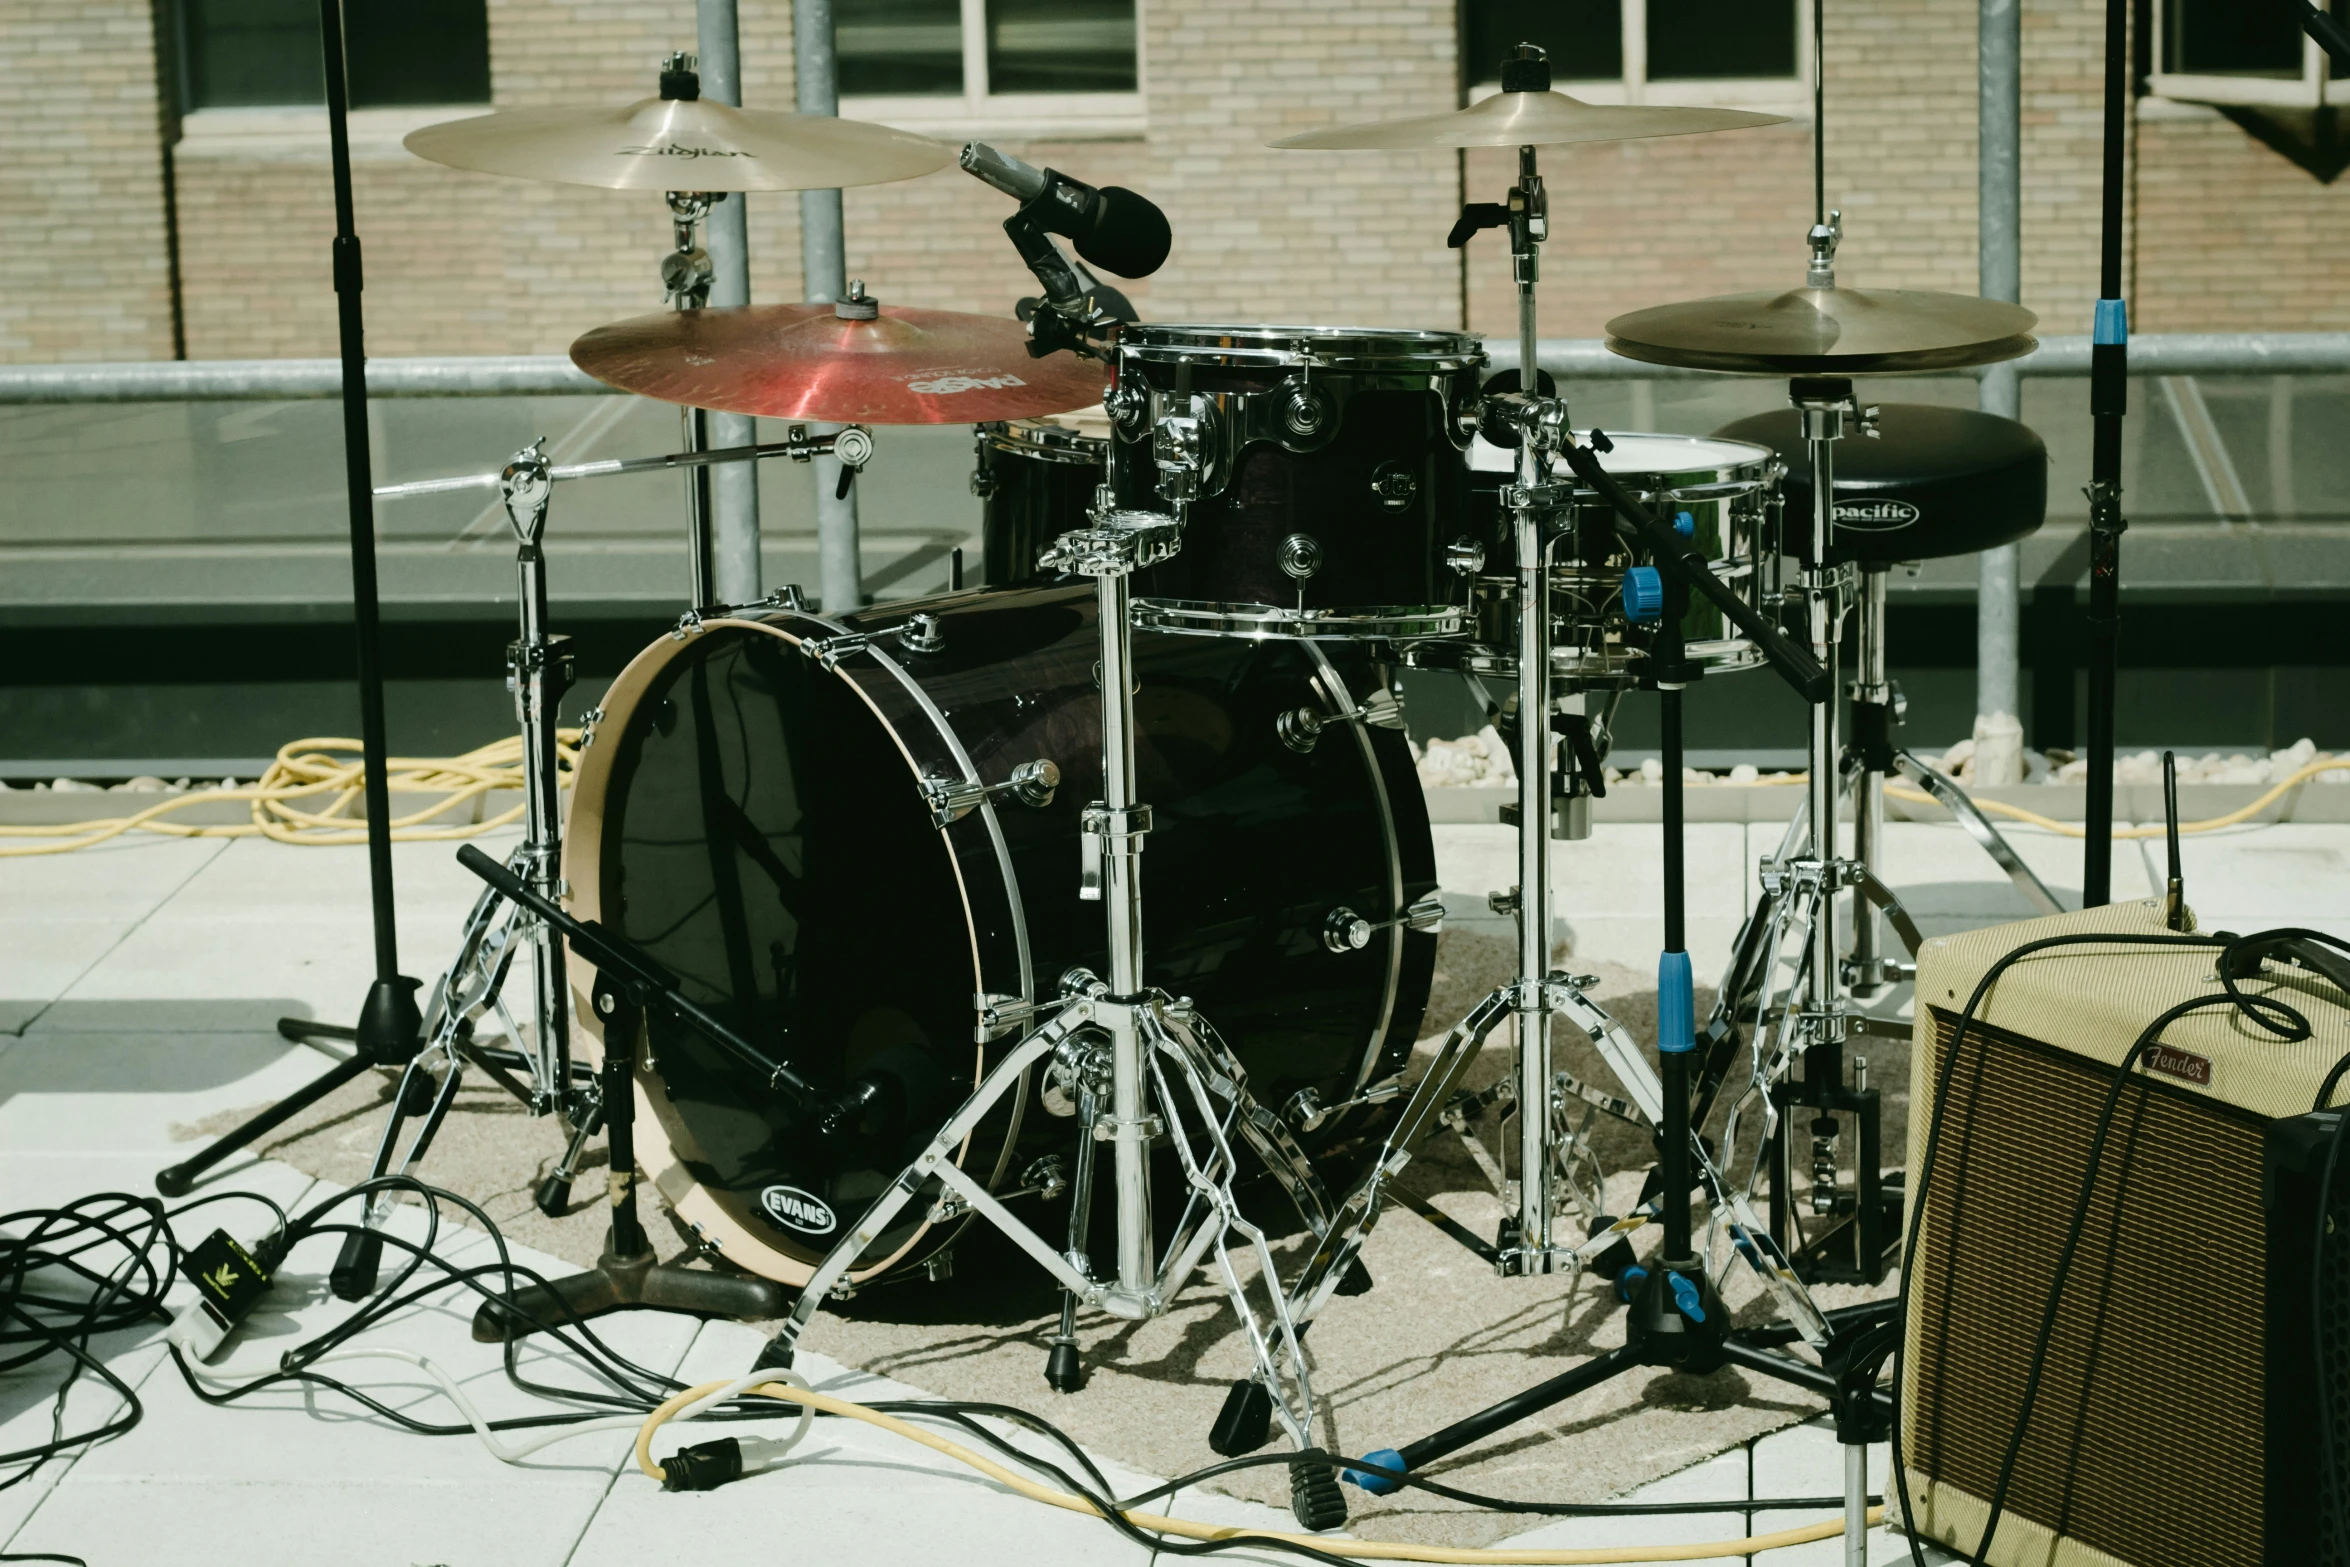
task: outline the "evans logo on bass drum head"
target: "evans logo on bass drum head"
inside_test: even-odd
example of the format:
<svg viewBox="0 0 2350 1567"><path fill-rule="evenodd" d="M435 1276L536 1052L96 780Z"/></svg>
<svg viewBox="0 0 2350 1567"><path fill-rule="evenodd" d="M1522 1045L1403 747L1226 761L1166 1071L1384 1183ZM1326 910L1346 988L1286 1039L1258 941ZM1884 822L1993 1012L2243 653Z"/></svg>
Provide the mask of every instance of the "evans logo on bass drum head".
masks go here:
<svg viewBox="0 0 2350 1567"><path fill-rule="evenodd" d="M1912 503L1894 499L1873 499L1869 500L1839 501L1834 508L1834 526L1862 531L1892 531L1915 525L1921 516L1919 508Z"/></svg>
<svg viewBox="0 0 2350 1567"><path fill-rule="evenodd" d="M836 1227L836 1216L826 1203L812 1194L793 1186L777 1184L766 1187L759 1194L760 1208L765 1215L784 1228L808 1235L825 1235Z"/></svg>

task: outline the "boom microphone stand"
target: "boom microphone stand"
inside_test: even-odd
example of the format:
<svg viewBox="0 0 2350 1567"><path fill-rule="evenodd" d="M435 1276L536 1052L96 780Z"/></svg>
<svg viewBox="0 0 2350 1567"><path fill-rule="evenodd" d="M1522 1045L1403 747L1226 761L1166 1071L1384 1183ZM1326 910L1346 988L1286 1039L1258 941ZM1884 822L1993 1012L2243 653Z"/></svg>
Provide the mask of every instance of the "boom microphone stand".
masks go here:
<svg viewBox="0 0 2350 1567"><path fill-rule="evenodd" d="M422 1049L422 1019L416 996L421 981L401 974L397 955L385 714L363 335L362 252L355 221L348 129L348 86L339 0L320 0L319 8L337 231L331 249L337 301L356 654L363 755L363 784L376 973L354 1028L292 1018L279 1019L279 1034L296 1043L318 1038L344 1040L355 1046L352 1056L194 1156L157 1174L157 1189L166 1196L183 1196L204 1171L371 1068L407 1065Z"/></svg>

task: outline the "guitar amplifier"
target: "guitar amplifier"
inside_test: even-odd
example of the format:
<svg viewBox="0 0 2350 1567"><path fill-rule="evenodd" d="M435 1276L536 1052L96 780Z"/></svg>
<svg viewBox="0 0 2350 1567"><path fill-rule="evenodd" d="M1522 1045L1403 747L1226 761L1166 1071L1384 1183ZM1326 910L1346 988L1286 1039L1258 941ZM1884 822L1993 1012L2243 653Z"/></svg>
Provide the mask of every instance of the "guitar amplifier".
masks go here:
<svg viewBox="0 0 2350 1567"><path fill-rule="evenodd" d="M2321 1083L2350 1049L2350 1008L2329 982L2274 963L2239 988L2287 1002L2311 1023L2313 1038L2289 1043L2223 1004L2177 1019L2148 1051L2118 1102L1989 1560L2000 1567L2349 1567L2338 1523L2350 1476L2350 1450L2323 1463L2318 1401L2331 1403L2336 1449L2350 1448L2350 1156L2333 1177L2323 1313L2314 1312L2311 1268L2320 1182L2335 1115L2311 1113ZM1901 1378L1901 1448L1919 1534L1971 1556L1979 1547L2067 1229L2087 1173L2098 1115L2118 1066L2147 1024L2173 1004L2219 992L2215 949L2086 945L2031 955L1997 979L1959 1044L1912 1267ZM2034 938L2095 931L2164 933L2161 904L2150 900L1931 940L1919 958L1909 1170L1920 1169L1939 1070L1976 984L2006 954ZM2313 1332L2324 1333L2324 1386L2319 1386Z"/></svg>

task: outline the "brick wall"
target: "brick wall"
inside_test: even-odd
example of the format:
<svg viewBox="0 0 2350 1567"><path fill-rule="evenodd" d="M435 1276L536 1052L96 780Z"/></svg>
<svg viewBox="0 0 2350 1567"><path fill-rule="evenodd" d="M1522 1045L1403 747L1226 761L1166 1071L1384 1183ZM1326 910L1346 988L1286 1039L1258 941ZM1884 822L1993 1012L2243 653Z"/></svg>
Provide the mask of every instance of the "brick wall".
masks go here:
<svg viewBox="0 0 2350 1567"><path fill-rule="evenodd" d="M2214 112L2197 118L2152 119L2139 123L2136 197L2139 228L2132 327L2142 331L2343 331L2350 322L2350 178L2325 185Z"/></svg>
<svg viewBox="0 0 2350 1567"><path fill-rule="evenodd" d="M1098 183L1131 184L1167 208L1178 242L1163 272L1130 290L1157 319L1299 320L1514 331L1506 245L1492 232L1473 240L1466 264L1441 243L1460 199L1494 200L1513 177L1514 154L1287 154L1263 143L1321 125L1439 110L1453 103L1456 41L1452 0L1384 0L1340 9L1314 0L1142 0L1147 136L1004 145ZM16 162L0 178L0 359L164 358L172 348L148 0L20 0L0 16L0 55L30 63L0 80L0 128L16 147L66 139L54 169ZM659 197L464 175L410 158L377 118L360 141L356 194L368 255L370 349L378 354L559 351L588 326L659 307L655 269L670 229ZM1810 127L1558 149L1544 158L1555 202L1541 325L1545 336L1595 336L1610 316L1648 303L1799 283L1810 207ZM1847 217L1840 276L1854 286L1975 289L1975 0L1873 0L1829 15L1829 197ZM2350 182L2324 187L2220 118L2139 125L2137 323L2145 331L2337 325L2348 308L2337 263L2350 222ZM200 139L181 144L176 171L187 343L193 358L331 354L335 338L326 260L331 214L323 134L254 151ZM2096 291L2103 0L2025 0L2024 298L2054 332L2082 331ZM915 181L848 192L849 269L886 300L993 313L1033 287L1000 233L1004 199L952 169ZM660 55L691 44L691 10L668 0L491 0L494 91L500 107L622 101L648 93ZM790 0L741 0L746 98L756 107L791 106ZM750 198L754 298L800 297L797 196ZM59 283L60 253L91 273Z"/></svg>
<svg viewBox="0 0 2350 1567"><path fill-rule="evenodd" d="M155 56L149 0L12 0L0 9L0 145L9 149L0 169L0 360L21 362L171 358L171 303Z"/></svg>

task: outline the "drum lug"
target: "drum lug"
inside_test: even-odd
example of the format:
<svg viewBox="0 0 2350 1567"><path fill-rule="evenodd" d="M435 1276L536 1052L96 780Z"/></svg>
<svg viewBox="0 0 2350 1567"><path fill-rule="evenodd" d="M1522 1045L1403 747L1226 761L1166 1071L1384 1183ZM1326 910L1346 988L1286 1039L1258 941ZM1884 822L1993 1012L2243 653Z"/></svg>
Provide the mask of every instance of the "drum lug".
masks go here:
<svg viewBox="0 0 2350 1567"><path fill-rule="evenodd" d="M1394 730L1405 728L1405 719L1400 699L1393 691L1383 688L1366 697L1360 705L1340 714L1322 714L1309 707L1286 710L1276 717L1276 734L1285 747L1300 754L1310 753L1316 746L1323 731L1337 724L1358 722Z"/></svg>
<svg viewBox="0 0 2350 1567"><path fill-rule="evenodd" d="M1309 534L1293 533L1284 538L1279 546L1278 563L1284 574L1301 583L1317 574L1323 561L1323 551L1318 541Z"/></svg>
<svg viewBox="0 0 2350 1567"><path fill-rule="evenodd" d="M866 648L873 639L872 633L844 633L829 637L805 639L800 645L802 653L814 659L827 671L835 671L842 660Z"/></svg>
<svg viewBox="0 0 2350 1567"><path fill-rule="evenodd" d="M1060 769L1050 759L1040 758L1019 764L1004 782L985 786L974 781L935 776L923 778L919 785L937 827L947 827L990 799L1005 797L1036 810L1051 805L1060 781Z"/></svg>
<svg viewBox="0 0 2350 1567"><path fill-rule="evenodd" d="M939 617L929 613L916 613L898 628L897 637L902 647L911 652L922 654L931 654L943 650L945 643Z"/></svg>
<svg viewBox="0 0 2350 1567"><path fill-rule="evenodd" d="M1385 921L1371 922L1344 905L1333 908L1324 920L1323 941L1326 949L1338 955L1365 948L1374 933L1400 927L1426 932L1440 929L1446 908L1440 895L1432 894L1409 905L1400 915Z"/></svg>
<svg viewBox="0 0 2350 1567"><path fill-rule="evenodd" d="M1464 535L1445 546L1444 565L1455 574L1465 577L1475 577L1483 572L1487 559L1485 545Z"/></svg>

